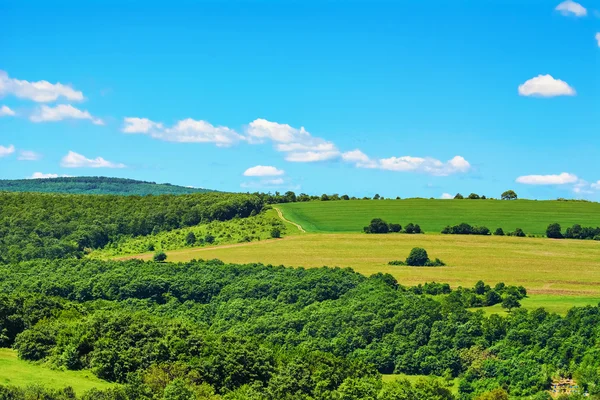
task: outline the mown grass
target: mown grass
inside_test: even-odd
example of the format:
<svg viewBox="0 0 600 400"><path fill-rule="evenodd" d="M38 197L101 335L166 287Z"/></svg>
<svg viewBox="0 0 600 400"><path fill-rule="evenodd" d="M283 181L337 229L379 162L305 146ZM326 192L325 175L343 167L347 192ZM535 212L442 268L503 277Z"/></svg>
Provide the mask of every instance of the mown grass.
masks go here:
<svg viewBox="0 0 600 400"><path fill-rule="evenodd" d="M89 257L102 259L117 256L123 256L131 254L146 253L152 255L156 251L174 250L189 247L213 247L219 245L226 245L270 239L273 228L279 228L282 236L298 234L299 230L292 224L282 221L274 209L270 209L258 215L247 218L224 221L214 221L209 223L141 237L125 237L103 249L92 252ZM213 243L199 242L192 246L186 244L186 237L192 231L198 240L203 239L210 234L215 238ZM150 250L151 244L154 250Z"/></svg>
<svg viewBox="0 0 600 400"><path fill-rule="evenodd" d="M419 224L426 233L439 233L445 226L458 224L464 222L474 225L481 225L493 230L500 227L507 231L513 231L517 228L522 228L526 234L544 235L548 224L558 222L565 228L577 223L583 226L600 226L600 203L569 201L546 201L524 200L509 201L495 200L445 200L407 199L405 200L368 200L291 203L278 205L286 218L301 225L308 232L362 232L363 227L367 225L372 218L382 218L388 222L399 223L403 226L410 222Z"/></svg>
<svg viewBox="0 0 600 400"><path fill-rule="evenodd" d="M234 246L179 250L167 252L169 261L185 261L193 259L220 259L226 262L241 263L261 262L266 264L311 267L331 266L349 267L368 276L378 272L391 273L402 285L413 285L432 281L449 283L453 286L472 287L479 279L491 285L499 282L525 286L532 296L522 303L526 307L545 307L550 311L563 313L573 305L597 304L600 300L600 243L596 241L554 240L543 238L527 238L488 236L422 235L391 234L383 235L348 234L303 234L282 239L257 242ZM446 263L447 267L423 267L389 266L388 261L406 258L413 247L424 247L432 258L438 257ZM148 259L152 255L142 255L138 257Z"/></svg>
<svg viewBox="0 0 600 400"><path fill-rule="evenodd" d="M71 386L76 393L80 395L93 388L102 389L106 389L115 385L95 377L91 371L63 371L53 370L47 367L20 360L18 358L15 350L4 348L0 348L0 384L21 387L36 384L52 389L60 389Z"/></svg>

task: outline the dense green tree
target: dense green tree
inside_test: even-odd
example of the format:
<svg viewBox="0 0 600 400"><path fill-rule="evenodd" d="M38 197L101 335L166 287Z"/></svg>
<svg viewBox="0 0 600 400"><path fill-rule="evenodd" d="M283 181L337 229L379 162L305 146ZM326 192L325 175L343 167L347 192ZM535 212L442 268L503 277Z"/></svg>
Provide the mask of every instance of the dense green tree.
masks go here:
<svg viewBox="0 0 600 400"><path fill-rule="evenodd" d="M410 266L425 266L429 259L428 255L425 249L416 247L412 249L409 255L406 260L406 264Z"/></svg>
<svg viewBox="0 0 600 400"><path fill-rule="evenodd" d="M464 196L462 194L458 193L454 196L454 199L464 199Z"/></svg>
<svg viewBox="0 0 600 400"><path fill-rule="evenodd" d="M153 260L157 262L162 262L166 261L167 257L166 253L159 251L160 252L156 252L153 257Z"/></svg>
<svg viewBox="0 0 600 400"><path fill-rule="evenodd" d="M509 313L515 308L518 308L522 306L518 300L518 298L513 295L507 295L502 301L502 308L506 309Z"/></svg>
<svg viewBox="0 0 600 400"><path fill-rule="evenodd" d="M363 228L365 233L376 234L384 234L389 232L389 226L386 222L379 218L376 218L372 219L369 225Z"/></svg>
<svg viewBox="0 0 600 400"><path fill-rule="evenodd" d="M517 193L512 190L507 190L501 194L501 199L504 200L514 200L518 198Z"/></svg>
<svg viewBox="0 0 600 400"><path fill-rule="evenodd" d="M188 246L191 246L195 244L197 240L196 236L193 232L189 232L186 236L186 237L185 241Z"/></svg>

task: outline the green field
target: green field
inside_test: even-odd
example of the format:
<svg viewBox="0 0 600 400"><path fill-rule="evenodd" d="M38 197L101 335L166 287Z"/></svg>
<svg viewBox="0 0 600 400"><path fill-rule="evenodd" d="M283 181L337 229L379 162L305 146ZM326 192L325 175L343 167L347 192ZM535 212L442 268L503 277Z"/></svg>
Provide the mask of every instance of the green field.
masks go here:
<svg viewBox="0 0 600 400"><path fill-rule="evenodd" d="M410 222L419 224L426 233L439 233L445 226L458 224L464 222L474 225L483 225L493 230L500 227L507 231L513 231L517 228L523 229L527 234L544 235L548 225L555 222L560 223L564 229L577 223L583 226L600 226L600 203L569 201L546 201L524 200L509 201L493 200L442 200L409 199L405 200L368 200L291 203L278 205L288 220L299 224L308 232L362 232L363 227L367 225L372 218L381 218L388 222L399 223L403 226Z"/></svg>
<svg viewBox="0 0 600 400"><path fill-rule="evenodd" d="M226 262L239 263L261 262L266 264L310 267L331 266L349 267L368 276L378 272L391 273L401 284L410 285L433 281L450 283L453 287L462 286L471 287L480 279L490 284L501 282L525 286L532 295L530 304L527 299L523 305L534 307L546 307L550 310L563 313L573 305L597 304L600 300L600 243L595 241L557 240L542 238L526 238L487 236L421 235L390 234L386 235L345 234L303 234L281 239L230 246L178 250L167 253L169 261L185 261L193 259L220 259ZM387 265L388 261L405 258L412 248L418 246L426 248L431 257L438 257L447 263L447 267L423 268ZM138 256L149 260L151 254ZM537 295L545 295L537 300Z"/></svg>
<svg viewBox="0 0 600 400"><path fill-rule="evenodd" d="M16 351L5 348L0 348L0 384L21 387L36 384L52 389L61 389L70 385L78 395L83 394L84 392L93 388L102 389L106 389L115 385L101 380L95 376L89 371L63 371L53 370L44 366L24 361L18 359Z"/></svg>

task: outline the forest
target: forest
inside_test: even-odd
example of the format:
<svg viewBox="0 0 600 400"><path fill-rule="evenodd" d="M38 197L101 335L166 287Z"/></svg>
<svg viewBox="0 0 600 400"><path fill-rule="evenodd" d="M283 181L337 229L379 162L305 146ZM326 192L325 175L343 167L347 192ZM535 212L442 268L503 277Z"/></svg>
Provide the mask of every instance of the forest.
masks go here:
<svg viewBox="0 0 600 400"><path fill-rule="evenodd" d="M79 258L93 249L98 249L123 237L133 237L144 236L214 221L223 221L257 215L262 211L264 203L258 196L243 194L211 193L182 195L140 196L118 196L114 195L98 196L31 193L0 193L0 262L15 262L42 258L53 259L72 257Z"/></svg>
<svg viewBox="0 0 600 400"><path fill-rule="evenodd" d="M159 184L151 182L129 179L105 177L59 177L57 178L29 179L11 180L0 180L0 191L17 192L34 192L53 193L76 194L102 194L125 195L137 195L186 194L209 192L211 190L186 187L169 184Z"/></svg>
<svg viewBox="0 0 600 400"><path fill-rule="evenodd" d="M553 376L574 376L591 395L600 395L598 339L600 334L600 307L575 308L563 317L543 311L514 310L505 317L466 310L462 297L487 290L483 283L472 289L462 289L443 296L431 296L419 288L405 288L389 275L379 273L368 278L347 268L297 269L259 264L237 265L214 260L175 264L138 261L116 262L92 260L40 260L0 266L0 347L14 346L21 359L44 362L60 369L89 369L102 379L122 384L116 389L87 398L141 398L308 399L475 399L495 390L516 397L545 399ZM414 387L409 382L382 383L380 373L436 375L446 379L422 382ZM457 377L457 396L446 385ZM187 397L168 397L170 392L196 393ZM421 395L407 396L410 390Z"/></svg>

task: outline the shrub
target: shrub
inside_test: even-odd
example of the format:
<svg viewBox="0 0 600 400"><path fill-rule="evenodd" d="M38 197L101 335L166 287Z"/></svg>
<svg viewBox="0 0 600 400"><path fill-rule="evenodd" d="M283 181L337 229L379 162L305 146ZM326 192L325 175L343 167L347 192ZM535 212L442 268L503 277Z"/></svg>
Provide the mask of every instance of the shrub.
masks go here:
<svg viewBox="0 0 600 400"><path fill-rule="evenodd" d="M190 246L195 244L196 242L196 237L194 233L193 232L189 232L187 235L185 240L186 244Z"/></svg>
<svg viewBox="0 0 600 400"><path fill-rule="evenodd" d="M489 235L490 231L487 227L481 226L472 226L466 223L462 223L454 226L447 226L440 232L443 234L448 234L469 235L469 234L476 235Z"/></svg>
<svg viewBox="0 0 600 400"><path fill-rule="evenodd" d="M504 236L505 234L502 228L497 228L494 233L494 235L500 236Z"/></svg>
<svg viewBox="0 0 600 400"><path fill-rule="evenodd" d="M546 236L549 238L554 238L558 239L563 238L563 237L560 224L557 223L553 223L548 226L546 230Z"/></svg>
<svg viewBox="0 0 600 400"><path fill-rule="evenodd" d="M517 228L513 233L513 236L521 237L525 237L526 235L522 229L521 228Z"/></svg>
<svg viewBox="0 0 600 400"><path fill-rule="evenodd" d="M462 194L458 193L457 193L454 198L455 199L464 199L464 196Z"/></svg>
<svg viewBox="0 0 600 400"><path fill-rule="evenodd" d="M163 262L167 259L167 255L163 252L161 251L159 251L154 254L153 259L156 262Z"/></svg>
<svg viewBox="0 0 600 400"><path fill-rule="evenodd" d="M209 234L207 234L204 239L204 242L211 244L214 243L215 239L215 237L213 235Z"/></svg>
<svg viewBox="0 0 600 400"><path fill-rule="evenodd" d="M468 197L468 199L480 199L480 196L479 195L475 193L471 193Z"/></svg>
<svg viewBox="0 0 600 400"><path fill-rule="evenodd" d="M280 238L281 236L281 232L279 228L275 227L271 230L271 238Z"/></svg>
<svg viewBox="0 0 600 400"><path fill-rule="evenodd" d="M400 232L402 230L402 226L399 224L390 223L389 226L389 231L395 233Z"/></svg>
<svg viewBox="0 0 600 400"><path fill-rule="evenodd" d="M410 266L425 266L429 260L428 255L425 249L416 247L412 249L409 255L406 260L406 264Z"/></svg>
<svg viewBox="0 0 600 400"><path fill-rule="evenodd" d="M364 227L364 231L365 233L374 234L384 234L389 232L389 227L387 223L381 219L380 218L376 218L372 220L368 226Z"/></svg>
<svg viewBox="0 0 600 400"><path fill-rule="evenodd" d="M407 264L403 261L399 260L394 260L389 262L388 261L388 265L395 266L403 266Z"/></svg>

